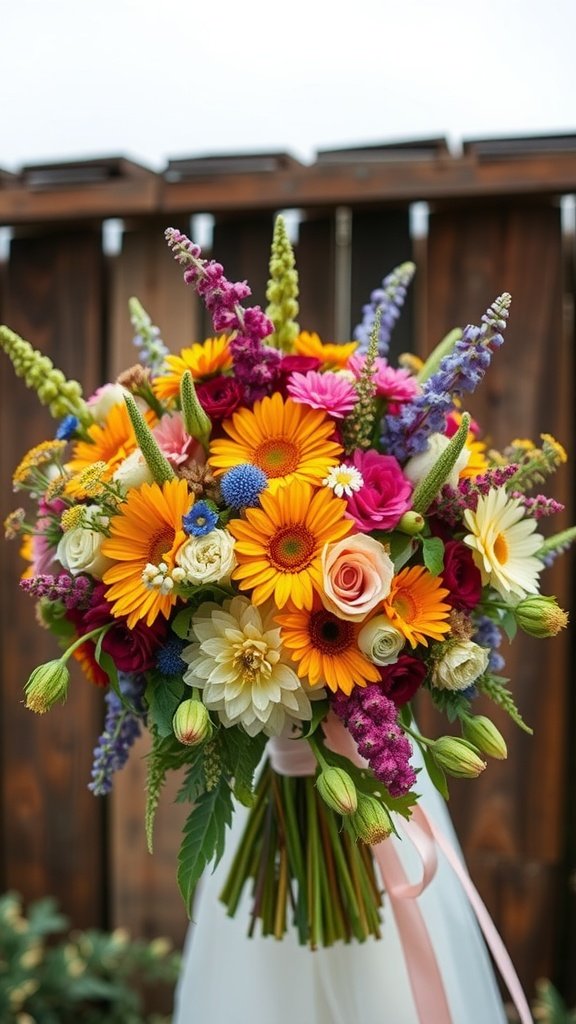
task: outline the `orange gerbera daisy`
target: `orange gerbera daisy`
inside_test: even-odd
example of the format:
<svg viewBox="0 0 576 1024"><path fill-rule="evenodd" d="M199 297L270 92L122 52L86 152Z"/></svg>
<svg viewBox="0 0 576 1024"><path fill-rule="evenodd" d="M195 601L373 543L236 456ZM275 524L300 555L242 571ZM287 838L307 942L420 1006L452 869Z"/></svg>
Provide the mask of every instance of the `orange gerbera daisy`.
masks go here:
<svg viewBox="0 0 576 1024"><path fill-rule="evenodd" d="M290 399L284 399L277 391L271 396L256 402L252 410L242 409L233 414L232 419L224 421L223 427L229 438L214 439L210 447L210 464L218 475L241 463L250 463L259 467L269 478L268 488L273 494L279 487L297 480L305 481L319 486L329 469L338 464L338 457L343 451L341 445L332 440L334 425L325 412L311 409Z"/></svg>
<svg viewBox="0 0 576 1024"><path fill-rule="evenodd" d="M443 585L442 577L434 576L422 565L404 569L393 578L390 593L383 603L383 609L392 623L406 638L414 649L420 643L428 647L427 637L438 641L450 631L449 616L452 609L443 599L450 593Z"/></svg>
<svg viewBox="0 0 576 1024"><path fill-rule="evenodd" d="M281 625L283 646L291 652L291 657L297 664L298 675L302 678L307 678L312 687L327 685L334 692L340 690L349 695L355 685L363 687L369 682L376 682L381 679L377 666L370 662L358 648L357 638L362 625L341 619L324 608L319 597L315 594L312 609L302 610L291 607L275 619Z"/></svg>
<svg viewBox="0 0 576 1024"><path fill-rule="evenodd" d="M170 354L166 358L166 363L170 371L153 379L153 390L158 399L166 401L179 396L181 378L186 370L190 370L193 380L197 382L226 371L232 367L232 358L229 348L229 340L226 335L207 339L202 343L196 343L189 347L182 349L179 356Z"/></svg>
<svg viewBox="0 0 576 1024"><path fill-rule="evenodd" d="M278 490L275 494L265 491L260 496L261 508L247 508L246 519L234 519L229 522L228 529L236 539L235 553L239 564L232 574L241 590L252 589L251 601L259 606L271 597L280 609L291 599L297 608L312 608L314 591L322 590L321 554L325 544L339 540L351 532L353 523L345 518L346 502L334 496L328 488L314 491L311 486L296 480L290 487Z"/></svg>
<svg viewBox="0 0 576 1024"><path fill-rule="evenodd" d="M164 575L169 576L175 567L175 557L187 537L182 527L182 518L191 508L192 500L185 479L167 481L161 487L157 484L144 484L138 489L130 490L117 515L110 520L110 536L102 544L102 553L115 562L104 574L103 581L107 586L106 599L112 603L112 615L126 616L128 628L132 628L142 618L149 627L160 614L167 618L176 599L172 591L166 592L147 583L142 576L148 565L158 566L162 562L166 567Z"/></svg>
<svg viewBox="0 0 576 1024"><path fill-rule="evenodd" d="M102 479L109 480L122 461L137 448L137 442L125 402L122 402L111 407L103 425L95 423L86 430L90 441L78 441L73 447L72 458L66 465L66 469L69 473L77 475L97 462L106 462L106 468L103 472ZM144 415L149 426L153 426L157 418L149 409ZM75 483L71 482L68 487L73 489Z"/></svg>
<svg viewBox="0 0 576 1024"><path fill-rule="evenodd" d="M354 353L359 345L356 341L344 344L322 343L317 333L302 332L295 340L295 350L298 355L316 358L321 361L321 370L332 370L345 368L349 359Z"/></svg>

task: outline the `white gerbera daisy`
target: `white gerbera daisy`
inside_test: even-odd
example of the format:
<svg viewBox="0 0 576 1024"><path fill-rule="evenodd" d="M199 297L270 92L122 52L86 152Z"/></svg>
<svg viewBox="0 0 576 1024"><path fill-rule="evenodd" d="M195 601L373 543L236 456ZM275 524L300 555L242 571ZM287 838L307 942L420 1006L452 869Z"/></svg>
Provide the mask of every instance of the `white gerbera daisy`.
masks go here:
<svg viewBox="0 0 576 1024"><path fill-rule="evenodd" d="M312 714L310 702L295 671L285 662L289 660L281 645L281 634L272 617L265 614L245 597L237 596L220 606L212 603L202 605L192 619L191 629L196 641L182 651L182 658L189 664L183 678L187 684L203 690L203 701L208 709L216 711L225 727L241 724L249 735L253 736L262 731L269 736L280 735L291 721L309 720Z"/></svg>
<svg viewBox="0 0 576 1024"><path fill-rule="evenodd" d="M490 584L506 601L514 602L538 591L538 576L543 567L542 561L534 556L543 543L543 537L536 532L536 520L525 516L523 506L519 500L508 496L504 488L493 488L484 496L479 497L476 511L466 510L463 517L470 533L464 537L464 542L472 549L474 561L480 571L483 585Z"/></svg>

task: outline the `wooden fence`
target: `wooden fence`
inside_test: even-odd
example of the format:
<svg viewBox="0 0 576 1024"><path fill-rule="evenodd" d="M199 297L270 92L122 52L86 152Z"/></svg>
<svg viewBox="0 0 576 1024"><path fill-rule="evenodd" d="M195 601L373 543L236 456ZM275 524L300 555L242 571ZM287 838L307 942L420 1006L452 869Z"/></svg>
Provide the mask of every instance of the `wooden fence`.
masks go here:
<svg viewBox="0 0 576 1024"><path fill-rule="evenodd" d="M82 380L86 394L135 360L127 311L127 297L137 294L173 350L202 337L208 326L164 244L163 229L170 223L187 232L192 214L209 213L214 219L212 251L232 278L249 278L256 301L263 303L274 211L297 209L301 324L328 339L347 339L370 292L396 263L415 257L419 270L408 305L394 337L394 352L412 349L424 354L453 326L477 321L496 294L508 289L514 298L505 342L471 408L496 444L551 431L574 453L576 446L573 412L574 272L573 240L560 200L576 191L576 137L469 142L459 157L452 156L442 140L319 154L314 166L304 166L282 154L172 161L161 175L119 159L26 168L18 175L0 174L0 223L9 227L11 239L1 277L0 318L46 353L70 376ZM122 925L143 936L167 934L180 943L187 925L175 886L175 859L183 813L167 791L159 814L155 857L145 853L142 824L145 741L141 742L109 801L94 798L86 788L102 715L101 695L77 677L66 706L39 720L22 708L22 686L34 664L55 656L55 641L34 624L30 600L18 590L18 545L1 545L0 606L2 685L0 700L0 889L15 888L28 899L54 893L76 925ZM576 919L572 881L576 850L573 781L574 707L570 632L550 642L519 639L505 656L519 704L536 733L531 739L497 716L509 744L509 761L491 764L480 781L453 785L452 810L471 870L529 990L538 976L547 975L567 987L575 945ZM11 470L26 449L53 431L51 422L5 361L0 363L1 517L12 509ZM569 607L573 598L569 556L547 572L544 589ZM554 478L554 493L568 508L553 524L557 530L574 519L573 477L568 466ZM113 255L103 253L103 222L122 218L121 249ZM427 231L414 234L413 203L428 203ZM437 731L439 723L423 706L422 727Z"/></svg>

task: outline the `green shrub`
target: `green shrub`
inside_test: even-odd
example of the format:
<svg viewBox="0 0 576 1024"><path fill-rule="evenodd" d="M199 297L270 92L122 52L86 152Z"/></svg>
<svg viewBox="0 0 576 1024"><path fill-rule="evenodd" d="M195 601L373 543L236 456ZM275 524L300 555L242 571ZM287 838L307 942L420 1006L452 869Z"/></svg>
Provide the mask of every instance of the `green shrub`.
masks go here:
<svg viewBox="0 0 576 1024"><path fill-rule="evenodd" d="M181 960L164 938L150 942L132 941L121 929L109 934L95 930L70 933L68 920L60 914L54 900L45 899L32 904L25 916L20 898L11 893L0 897L0 1024L140 1024L168 1024L165 1018L149 1016L143 1011L141 983L175 985Z"/></svg>

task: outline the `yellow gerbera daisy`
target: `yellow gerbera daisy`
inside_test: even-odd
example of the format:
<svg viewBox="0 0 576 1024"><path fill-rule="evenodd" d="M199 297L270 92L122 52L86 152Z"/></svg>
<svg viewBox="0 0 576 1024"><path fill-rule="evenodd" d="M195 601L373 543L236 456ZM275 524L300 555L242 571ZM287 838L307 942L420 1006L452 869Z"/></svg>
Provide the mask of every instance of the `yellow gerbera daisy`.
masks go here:
<svg viewBox="0 0 576 1024"><path fill-rule="evenodd" d="M319 597L315 594L312 609L302 610L292 607L275 618L282 628L282 643L297 664L298 675L302 678L307 678L312 687L327 685L334 692L340 690L349 695L355 685L363 687L369 682L376 682L381 679L377 666L368 660L358 647L357 638L362 625L341 619L324 608Z"/></svg>
<svg viewBox="0 0 576 1024"><path fill-rule="evenodd" d="M344 344L322 343L317 333L302 332L295 340L295 352L299 355L316 358L321 361L321 370L332 370L345 368L349 359L354 353L358 346L358 342L352 342Z"/></svg>
<svg viewBox="0 0 576 1024"><path fill-rule="evenodd" d="M100 479L109 480L122 461L137 448L137 442L125 402L112 406L103 425L95 423L86 430L90 441L80 440L73 446L72 458L65 467L69 473L76 475L91 467L96 463L106 463ZM156 419L152 411L148 410L144 415L149 427L155 423ZM67 489L71 493L78 481L70 481Z"/></svg>
<svg viewBox="0 0 576 1024"><path fill-rule="evenodd" d="M209 462L217 475L241 463L250 463L259 467L269 479L268 488L272 493L285 484L298 480L308 482L319 486L331 467L337 465L343 448L331 438L335 426L323 411L310 409L303 405L282 397L278 391L271 396L256 402L252 410L241 409L222 425L228 436L211 442Z"/></svg>
<svg viewBox="0 0 576 1024"><path fill-rule="evenodd" d="M246 509L246 519L233 519L228 525L229 532L236 538L235 552L239 564L232 574L241 590L252 589L252 602L259 606L271 597L280 609L291 599L297 608L312 608L314 591L322 590L322 577L321 554L325 544L339 540L351 532L353 523L345 518L346 502L325 489L315 491L306 483L296 481L288 488L283 488L273 494L266 491L260 496L261 508Z"/></svg>
<svg viewBox="0 0 576 1024"><path fill-rule="evenodd" d="M427 637L438 641L450 631L449 616L452 609L443 599L450 593L443 585L442 577L434 576L423 566L414 566L403 570L393 578L390 593L383 603L383 609L393 625L404 635L414 649L418 643L428 647Z"/></svg>
<svg viewBox="0 0 576 1024"><path fill-rule="evenodd" d="M483 585L489 584L495 588L505 600L521 599L538 591L538 576L544 567L542 561L535 556L543 542L543 537L536 532L536 520L525 515L525 511L518 499L510 498L504 487L490 489L486 495L479 497L476 510L464 510L464 520L470 532L464 538L464 543L472 549L473 559L481 574Z"/></svg>
<svg viewBox="0 0 576 1024"><path fill-rule="evenodd" d="M155 378L153 382L153 389L156 397L162 401L166 401L179 396L181 378L186 370L190 370L193 380L197 382L226 371L232 367L232 358L229 348L229 340L227 336L221 336L207 339L202 343L196 343L189 347L182 349L179 356L170 354L166 358L166 363L170 371Z"/></svg>
<svg viewBox="0 0 576 1024"><path fill-rule="evenodd" d="M160 614L167 618L176 599L173 593L150 582L150 574L144 572L151 566L162 566L158 572L169 579L176 566L176 555L187 538L182 526L182 518L191 508L192 500L185 479L169 480L161 487L156 483L144 484L138 489L129 490L126 499L120 506L119 513L110 520L110 536L102 544L102 553L115 562L104 574L103 581L107 586L106 599L112 603L112 615L127 617L127 624L130 629L142 618L149 627Z"/></svg>

